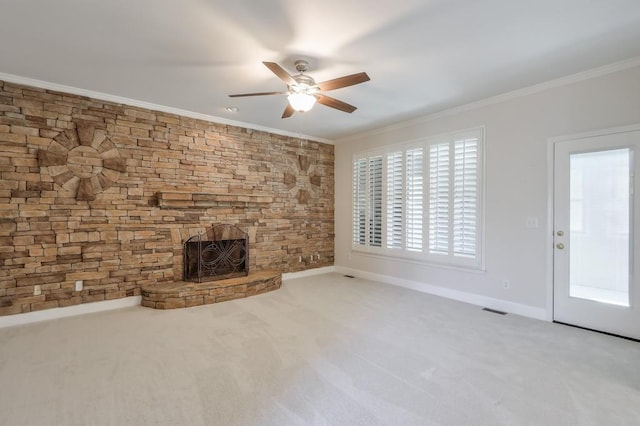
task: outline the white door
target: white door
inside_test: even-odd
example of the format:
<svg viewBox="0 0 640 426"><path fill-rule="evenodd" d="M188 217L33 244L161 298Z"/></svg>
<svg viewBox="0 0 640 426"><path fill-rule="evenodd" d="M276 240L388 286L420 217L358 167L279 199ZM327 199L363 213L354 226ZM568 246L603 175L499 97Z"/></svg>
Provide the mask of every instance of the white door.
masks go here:
<svg viewBox="0 0 640 426"><path fill-rule="evenodd" d="M640 339L640 288L634 272L640 273L640 245L636 247L635 242L640 240L640 198L633 195L640 158L640 131L626 131L612 134L555 142L554 150L554 321L570 324L633 338Z"/></svg>

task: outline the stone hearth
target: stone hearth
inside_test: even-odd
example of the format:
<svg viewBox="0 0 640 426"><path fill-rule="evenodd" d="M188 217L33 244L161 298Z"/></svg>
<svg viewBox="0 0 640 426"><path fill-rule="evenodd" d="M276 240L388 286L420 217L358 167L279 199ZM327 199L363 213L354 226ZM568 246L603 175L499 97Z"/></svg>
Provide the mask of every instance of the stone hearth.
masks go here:
<svg viewBox="0 0 640 426"><path fill-rule="evenodd" d="M190 307L216 303L255 295L278 289L281 285L281 273L273 271L262 271L239 277L198 283L194 282L169 282L151 285L143 286L141 291L142 297L142 306L158 309L170 309Z"/></svg>

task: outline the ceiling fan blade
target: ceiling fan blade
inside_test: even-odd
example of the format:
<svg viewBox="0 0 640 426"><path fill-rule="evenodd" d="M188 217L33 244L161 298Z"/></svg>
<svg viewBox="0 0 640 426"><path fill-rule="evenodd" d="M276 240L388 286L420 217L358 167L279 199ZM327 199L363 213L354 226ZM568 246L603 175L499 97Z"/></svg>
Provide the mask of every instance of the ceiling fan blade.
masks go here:
<svg viewBox="0 0 640 426"><path fill-rule="evenodd" d="M288 85L297 84L290 74L279 65L273 62L262 62L268 68L278 77Z"/></svg>
<svg viewBox="0 0 640 426"><path fill-rule="evenodd" d="M241 97L254 96L275 95L282 95L289 94L289 92L285 91L281 91L279 92L261 92L255 93L237 94L227 95L230 97Z"/></svg>
<svg viewBox="0 0 640 426"><path fill-rule="evenodd" d="M293 107L289 104L288 103L283 113L281 118L286 118L291 117L294 113L295 111Z"/></svg>
<svg viewBox="0 0 640 426"><path fill-rule="evenodd" d="M363 83L370 80L369 76L364 72L354 74L330 80L325 81L317 84L321 91L328 91L350 86L358 84Z"/></svg>
<svg viewBox="0 0 640 426"><path fill-rule="evenodd" d="M357 109L357 107L346 103L337 99L321 94L317 94L316 96L318 103L319 103L332 108L349 113L351 113Z"/></svg>

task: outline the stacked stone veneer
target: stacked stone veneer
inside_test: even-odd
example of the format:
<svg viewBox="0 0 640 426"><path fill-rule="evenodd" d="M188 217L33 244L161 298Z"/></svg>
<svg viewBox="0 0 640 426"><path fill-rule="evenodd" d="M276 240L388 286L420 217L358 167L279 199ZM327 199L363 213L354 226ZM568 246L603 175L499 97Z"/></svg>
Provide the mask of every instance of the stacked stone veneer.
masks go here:
<svg viewBox="0 0 640 426"><path fill-rule="evenodd" d="M146 286L142 286L142 306L158 309L170 309L190 307L216 303L260 294L280 288L281 284L281 273L271 271L261 271L247 276L231 278L223 280L198 283L192 282L169 282Z"/></svg>
<svg viewBox="0 0 640 426"><path fill-rule="evenodd" d="M333 265L333 243L334 151L331 145L281 136L67 94L8 83L0 81L0 316L141 294L141 286L182 280L182 242L196 232L217 223L235 224L250 234L250 271L274 270L280 273ZM76 280L84 280L84 290L74 291ZM43 293L33 295L37 285Z"/></svg>

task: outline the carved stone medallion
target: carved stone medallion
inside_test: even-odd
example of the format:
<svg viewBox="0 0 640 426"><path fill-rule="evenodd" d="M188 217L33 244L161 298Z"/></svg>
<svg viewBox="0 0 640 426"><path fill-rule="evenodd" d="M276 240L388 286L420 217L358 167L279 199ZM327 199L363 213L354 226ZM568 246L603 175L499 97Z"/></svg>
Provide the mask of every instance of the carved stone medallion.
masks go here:
<svg viewBox="0 0 640 426"><path fill-rule="evenodd" d="M284 182L288 189L291 196L296 198L299 204L307 204L315 193L315 189L321 185L322 178L316 171L314 165L310 164L309 157L302 155L298 155L295 162L290 162L289 170L284 173Z"/></svg>
<svg viewBox="0 0 640 426"><path fill-rule="evenodd" d="M115 145L103 129L97 129L92 123L78 122L75 129L69 129L60 133L52 140L47 149L38 151L38 163L41 168L46 167L53 180L64 189L75 192L76 199L90 201L95 200L97 194L111 187L117 180L120 174L126 171L126 161L120 155Z"/></svg>

